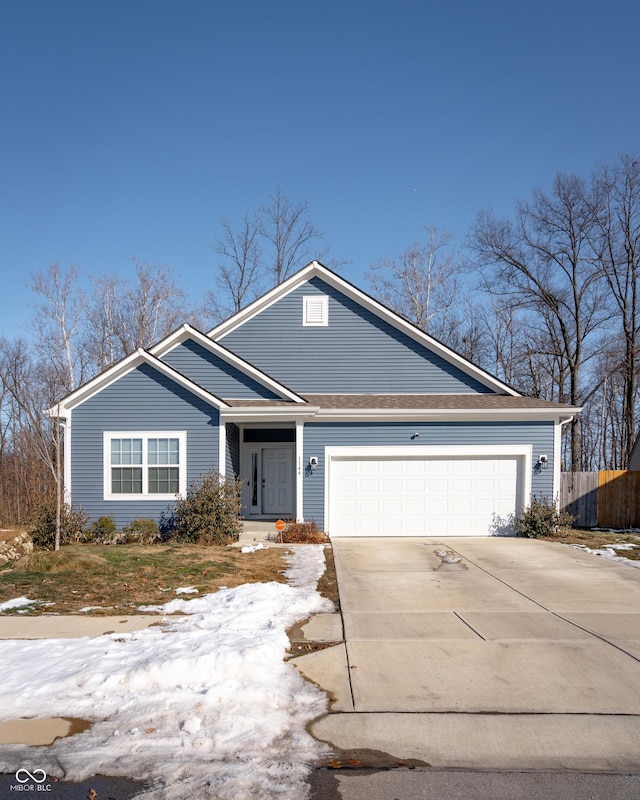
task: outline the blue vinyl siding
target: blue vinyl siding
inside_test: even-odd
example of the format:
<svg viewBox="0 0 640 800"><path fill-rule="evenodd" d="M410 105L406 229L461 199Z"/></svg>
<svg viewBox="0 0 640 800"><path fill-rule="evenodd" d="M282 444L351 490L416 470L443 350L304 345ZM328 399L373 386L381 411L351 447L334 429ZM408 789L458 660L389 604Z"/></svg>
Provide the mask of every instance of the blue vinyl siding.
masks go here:
<svg viewBox="0 0 640 800"><path fill-rule="evenodd" d="M335 393L487 393L490 389L432 352L318 278L314 278L265 309L220 340L222 344L296 392ZM325 293L329 298L328 327L306 327L302 326L303 296Z"/></svg>
<svg viewBox="0 0 640 800"><path fill-rule="evenodd" d="M219 415L217 409L201 400L148 365L143 364L73 410L71 424L71 480L72 502L84 507L92 519L102 515L114 517L118 526L130 524L134 518L149 517L157 520L170 504L167 500L103 500L103 431L187 431L187 484L218 465Z"/></svg>
<svg viewBox="0 0 640 800"><path fill-rule="evenodd" d="M278 395L204 347L190 338L163 356L162 360L195 383L220 398L251 399L255 398L268 399L282 399Z"/></svg>
<svg viewBox="0 0 640 800"><path fill-rule="evenodd" d="M364 423L307 423L304 429L304 452L303 463L308 465L310 456L318 456L318 468L312 473L306 469L304 480L304 517L308 520L314 519L319 529L324 528L325 446L388 446L401 447L431 445L435 446L454 445L532 445L534 462L540 453L546 453L549 458L548 469L532 474L532 493L539 497L551 497L553 489L553 457L554 425L550 422L485 422L383 423L370 422ZM411 436L416 432L420 434L419 438L411 440Z"/></svg>

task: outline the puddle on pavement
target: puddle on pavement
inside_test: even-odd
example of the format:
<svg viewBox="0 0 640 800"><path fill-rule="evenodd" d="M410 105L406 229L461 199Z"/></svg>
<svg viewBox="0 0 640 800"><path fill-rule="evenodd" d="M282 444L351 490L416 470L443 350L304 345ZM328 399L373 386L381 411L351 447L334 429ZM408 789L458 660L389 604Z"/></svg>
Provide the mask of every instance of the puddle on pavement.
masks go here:
<svg viewBox="0 0 640 800"><path fill-rule="evenodd" d="M83 719L68 717L53 717L49 718L23 718L0 722L0 744L24 744L32 746L46 746L51 744L57 739L69 737L87 730L92 723Z"/></svg>

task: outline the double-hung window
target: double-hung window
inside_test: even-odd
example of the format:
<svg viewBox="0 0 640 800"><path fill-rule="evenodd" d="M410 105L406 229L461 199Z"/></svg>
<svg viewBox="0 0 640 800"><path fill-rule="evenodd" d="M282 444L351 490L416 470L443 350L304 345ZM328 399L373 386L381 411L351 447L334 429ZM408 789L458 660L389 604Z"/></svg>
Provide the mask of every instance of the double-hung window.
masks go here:
<svg viewBox="0 0 640 800"><path fill-rule="evenodd" d="M169 432L104 432L104 499L173 499L178 495L184 496L186 487L186 433L173 431Z"/></svg>

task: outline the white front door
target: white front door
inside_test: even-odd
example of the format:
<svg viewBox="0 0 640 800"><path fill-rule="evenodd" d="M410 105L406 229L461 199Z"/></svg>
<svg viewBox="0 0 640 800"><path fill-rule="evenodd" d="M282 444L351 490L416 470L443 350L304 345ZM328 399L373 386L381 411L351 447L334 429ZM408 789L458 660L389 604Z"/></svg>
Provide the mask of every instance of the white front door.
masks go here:
<svg viewBox="0 0 640 800"><path fill-rule="evenodd" d="M294 512L293 505L294 465L294 446L270 446L262 448L262 513L267 514L292 517Z"/></svg>

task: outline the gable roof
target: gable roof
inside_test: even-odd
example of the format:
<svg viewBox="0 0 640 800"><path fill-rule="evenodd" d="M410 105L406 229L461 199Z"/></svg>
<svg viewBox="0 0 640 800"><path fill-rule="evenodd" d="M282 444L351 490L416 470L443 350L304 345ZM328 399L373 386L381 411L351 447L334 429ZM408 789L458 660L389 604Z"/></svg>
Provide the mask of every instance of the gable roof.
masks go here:
<svg viewBox="0 0 640 800"><path fill-rule="evenodd" d="M213 340L219 341L276 302L312 279L317 277L411 338L422 346L438 355L497 394L520 396L517 391L486 371L480 368L373 298L350 283L317 261L314 261L225 321L210 330L207 335Z"/></svg>
<svg viewBox="0 0 640 800"><path fill-rule="evenodd" d="M199 386L174 369L140 347L139 349L104 371L77 389L46 412L52 416L59 416L64 417L66 413L89 399L125 375L143 364L147 364L209 404L219 409L228 408L227 403Z"/></svg>
<svg viewBox="0 0 640 800"><path fill-rule="evenodd" d="M302 397L220 344L187 323L153 346L149 351L154 356L160 359L170 351L190 338L206 349L284 399L297 403L304 403Z"/></svg>

